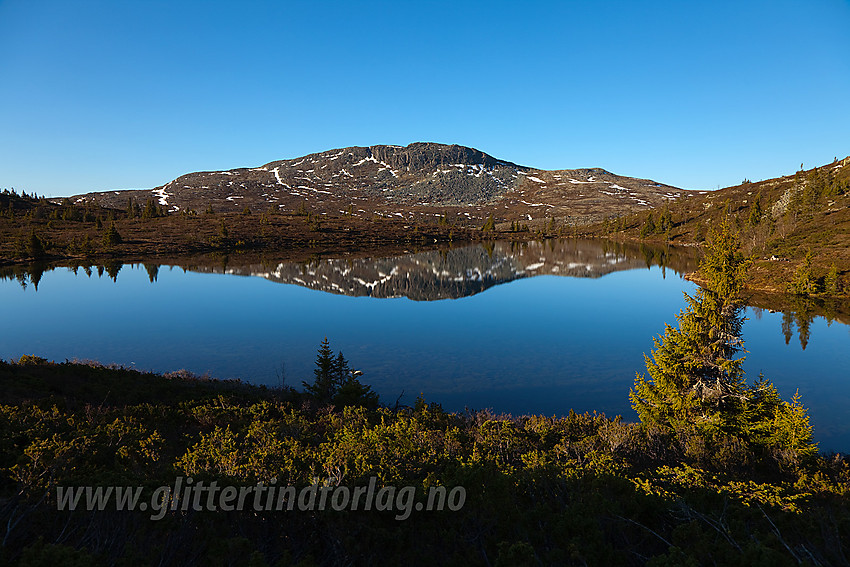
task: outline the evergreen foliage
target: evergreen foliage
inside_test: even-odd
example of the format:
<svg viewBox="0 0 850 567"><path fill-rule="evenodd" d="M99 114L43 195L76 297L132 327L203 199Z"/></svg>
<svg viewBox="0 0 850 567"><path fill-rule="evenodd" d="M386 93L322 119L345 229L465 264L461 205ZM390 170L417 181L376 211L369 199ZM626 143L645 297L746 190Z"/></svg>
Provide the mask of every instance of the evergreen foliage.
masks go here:
<svg viewBox="0 0 850 567"><path fill-rule="evenodd" d="M315 363L313 383L302 382L306 392L313 396L321 404L354 405L360 405L373 408L378 406L378 396L372 391L370 386L362 384L357 378L362 372L352 370L341 351L335 357L329 345L328 337L325 337L318 350Z"/></svg>
<svg viewBox="0 0 850 567"><path fill-rule="evenodd" d="M29 256L37 260L43 258L46 254L43 242L36 234L34 230L32 230L27 241L26 249Z"/></svg>
<svg viewBox="0 0 850 567"><path fill-rule="evenodd" d="M629 399L644 426L675 438L685 455L693 451L694 443L718 447L741 444L756 452L769 451L783 456L784 464L796 464L816 453L806 412L796 397L790 404L782 401L772 383L761 379L752 386L745 384L743 367L742 308L738 300L749 261L740 251L739 244L728 223L724 223L709 234L706 254L700 266L701 288L692 296L685 294L688 307L677 315L678 327L666 326L664 335L656 339L652 356L645 357L648 376L638 374Z"/></svg>
<svg viewBox="0 0 850 567"><path fill-rule="evenodd" d="M162 216L165 214L159 206L154 203L153 199L147 199L144 209L141 214L141 218L146 219L156 218Z"/></svg>
<svg viewBox="0 0 850 567"><path fill-rule="evenodd" d="M748 261L736 250L734 239L728 225L710 235L705 258L701 264L700 275L705 283L693 296L684 293L688 307L677 316L678 328L666 326L664 337L656 340L652 358L645 357L649 379L639 375L630 397L641 421L676 430L688 427L715 428L725 427L724 417L740 397L743 386L743 358L735 358L743 349L740 337L742 321L741 308L735 299L741 288L744 271Z"/></svg>
<svg viewBox="0 0 850 567"><path fill-rule="evenodd" d="M842 290L837 267L833 262L825 278L824 285L826 293L833 295L839 294Z"/></svg>
<svg viewBox="0 0 850 567"><path fill-rule="evenodd" d="M497 416L488 411L452 414L420 397L412 408L316 407L296 392L194 377L184 372L164 376L90 364L54 363L29 355L16 363L0 362L0 485L1 565L252 565L398 565L412 562L447 565L790 565L802 564L843 565L850 518L850 459L838 456L817 456L807 465L805 452L788 449L778 457L803 465L780 470L771 454L752 453L752 462L767 465L761 471L725 469L724 447L699 467L672 454L648 428L593 413L545 416ZM173 486L176 476L224 486L293 485L299 490L332 477L343 487L366 486L372 476L380 487L413 486L420 502L432 487L464 487L468 496L462 510L416 512L404 522L394 518L396 511L274 511L256 511L254 494L249 494L243 511L200 512L170 506L161 521L151 521L151 510L57 510L57 486L142 486L141 502L150 502L156 486ZM800 446L810 434L798 399L781 403L774 388L762 387L751 406L753 437L784 438L788 447ZM325 362L338 360L327 346Z"/></svg>
<svg viewBox="0 0 850 567"><path fill-rule="evenodd" d="M799 295L806 296L818 293L819 289L818 282L814 275L813 266L813 254L809 249L800 264L795 271L794 276L790 284L792 293Z"/></svg>
<svg viewBox="0 0 850 567"><path fill-rule="evenodd" d="M495 230L495 222L494 218L491 213L481 228L482 232L491 232Z"/></svg>
<svg viewBox="0 0 850 567"><path fill-rule="evenodd" d="M105 246L109 247L113 246L122 242L122 238L120 234L117 230L114 222L111 222L109 226L103 235L102 239Z"/></svg>
<svg viewBox="0 0 850 567"><path fill-rule="evenodd" d="M144 216L140 205L130 197L128 197L128 202L127 206L126 211L128 218L136 218ZM145 212L149 214L149 209L146 204ZM150 198L147 203L151 203Z"/></svg>
<svg viewBox="0 0 850 567"><path fill-rule="evenodd" d="M763 210L761 204L761 193L759 193L750 209L750 214L748 219L748 223L752 226L758 225L761 221L763 214Z"/></svg>
<svg viewBox="0 0 850 567"><path fill-rule="evenodd" d="M652 212L650 212L647 217L645 222L641 229L640 234L641 238L644 238L656 232L656 227Z"/></svg>
<svg viewBox="0 0 850 567"><path fill-rule="evenodd" d="M665 202L664 206L661 212L658 227L658 231L664 235L669 238L670 233L674 225L671 211L669 209L667 202Z"/></svg>

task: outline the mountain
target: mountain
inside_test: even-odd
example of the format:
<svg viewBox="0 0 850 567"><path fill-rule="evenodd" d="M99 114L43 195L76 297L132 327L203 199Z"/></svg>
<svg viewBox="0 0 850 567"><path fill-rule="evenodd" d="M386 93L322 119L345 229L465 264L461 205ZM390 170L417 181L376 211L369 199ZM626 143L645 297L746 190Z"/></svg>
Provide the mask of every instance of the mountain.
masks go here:
<svg viewBox="0 0 850 567"><path fill-rule="evenodd" d="M115 191L72 196L74 203L95 200L101 205L125 209L129 197L142 203L151 198L170 212L193 210L202 213L209 207L216 211L264 211L272 207L287 212L309 210L315 213L337 214L342 213L371 218L375 215L433 221L435 215L450 215L453 220L478 224L492 214L497 222L530 221L555 217L579 223L659 206L682 196L686 191L649 180L620 176L598 168L562 170L539 170L500 160L478 150L462 146L431 143L414 143L405 147L389 145L343 148L292 159L274 161L258 167L186 174L151 190Z"/></svg>

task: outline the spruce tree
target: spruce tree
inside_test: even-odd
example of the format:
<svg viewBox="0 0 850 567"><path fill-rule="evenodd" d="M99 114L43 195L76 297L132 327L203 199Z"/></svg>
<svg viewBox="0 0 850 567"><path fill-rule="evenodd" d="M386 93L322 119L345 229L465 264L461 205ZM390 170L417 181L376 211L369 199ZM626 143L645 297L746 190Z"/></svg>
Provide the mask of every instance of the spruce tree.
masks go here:
<svg viewBox="0 0 850 567"><path fill-rule="evenodd" d="M105 232L103 236L103 242L105 246L109 247L122 242L122 238L120 234L117 230L114 222L111 222L108 228Z"/></svg>
<svg viewBox="0 0 850 567"><path fill-rule="evenodd" d="M649 235L653 234L656 230L656 228L652 213L650 212L645 223L641 229L640 234L641 238L644 238Z"/></svg>
<svg viewBox="0 0 850 567"><path fill-rule="evenodd" d="M339 389L334 398L334 403L339 406L353 405L362 406L371 409L376 409L379 404L379 395L373 391L370 386L361 383L353 374Z"/></svg>
<svg viewBox="0 0 850 567"><path fill-rule="evenodd" d="M315 363L314 374L314 382L310 384L303 382L306 391L313 395L319 402L330 403L343 383L350 374L348 363L340 351L336 357L330 347L326 336L318 349Z"/></svg>
<svg viewBox="0 0 850 567"><path fill-rule="evenodd" d="M763 211L761 205L761 193L759 193L756 198L750 210L750 215L748 221L751 226L755 226L759 224L763 215Z"/></svg>
<svg viewBox="0 0 850 567"><path fill-rule="evenodd" d="M669 209L668 205L665 201L665 203L661 213L659 221L659 226L658 228L661 233L663 233L669 237L669 234L673 227L673 223L672 214Z"/></svg>
<svg viewBox="0 0 850 567"><path fill-rule="evenodd" d="M748 262L738 250L738 243L728 224L724 222L718 230L712 230L699 272L703 284L693 296L684 294L688 306L677 315L678 328L667 325L663 336L654 340L655 348L651 357L644 356L649 377L638 374L629 398L643 423L676 430L695 426L699 429L726 428L726 420L740 401L744 389L743 368L741 330L743 319L737 297L743 286L743 279Z"/></svg>
<svg viewBox="0 0 850 567"><path fill-rule="evenodd" d="M310 394L321 403L328 404L332 403L338 406L357 405L375 409L379 401L378 395L367 385L362 384L356 377L363 372L351 370L348 362L340 351L335 357L326 336L318 350L315 363L313 384L302 382L306 392Z"/></svg>
<svg viewBox="0 0 850 567"><path fill-rule="evenodd" d="M141 219L150 219L159 216L159 211L151 198L146 201L145 207L141 215Z"/></svg>
<svg viewBox="0 0 850 567"><path fill-rule="evenodd" d="M45 249L42 241L36 234L34 230L32 230L27 241L26 249L30 257L37 259L42 259L45 255Z"/></svg>
<svg viewBox="0 0 850 567"><path fill-rule="evenodd" d="M492 232L495 228L495 222L494 218L492 214L486 219L484 224L481 229L484 232Z"/></svg>
<svg viewBox="0 0 850 567"><path fill-rule="evenodd" d="M840 293L841 289L838 270L836 265L833 263L825 278L825 289L826 293L833 295Z"/></svg>
<svg viewBox="0 0 850 567"><path fill-rule="evenodd" d="M690 434L694 433L717 447L720 455L733 438L743 442L753 454L770 456L781 466L796 466L817 453L806 411L797 395L789 402L782 401L775 387L761 376L752 387L746 385L743 372L742 307L738 300L749 261L740 252L739 243L728 222L724 221L717 230L710 231L705 257L700 265L701 288L692 296L685 294L688 306L677 315L678 328L667 326L663 336L656 340L652 357L645 357L649 377L638 374L629 397L644 426L675 434L686 443Z"/></svg>
<svg viewBox="0 0 850 567"><path fill-rule="evenodd" d="M809 249L800 264L797 268L791 283L791 290L794 294L799 295L807 296L818 292L817 280L814 276L813 265L813 254Z"/></svg>

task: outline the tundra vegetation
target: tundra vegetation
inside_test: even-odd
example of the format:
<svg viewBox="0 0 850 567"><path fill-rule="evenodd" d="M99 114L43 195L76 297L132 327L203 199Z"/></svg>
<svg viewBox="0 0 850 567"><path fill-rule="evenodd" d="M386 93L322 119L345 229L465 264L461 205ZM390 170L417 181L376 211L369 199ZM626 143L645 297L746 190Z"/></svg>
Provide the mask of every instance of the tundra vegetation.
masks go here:
<svg viewBox="0 0 850 567"><path fill-rule="evenodd" d="M288 250L306 257L321 251L345 252L371 250L388 245L414 247L451 242L470 242L495 238L494 230L483 232L478 226L462 225L460 219L441 217L411 226L405 219L376 216L372 218L353 217L346 212L330 214L303 206L296 210L284 212L272 207L262 212L252 211L247 207L240 212L216 212L210 204L202 215L193 210L169 212L149 198L144 207L130 198L125 209L103 207L91 200L79 203L64 199L60 202L4 188L0 193L0 266L40 263L51 261L78 262L170 256L188 256L207 253L222 254Z"/></svg>
<svg viewBox="0 0 850 567"><path fill-rule="evenodd" d="M388 245L423 247L441 243L593 236L672 244L703 245L711 228L723 220L730 222L741 237L742 250L756 259L745 281L747 289L776 294L793 294L803 302L814 299L814 308L822 312L836 307L822 305L824 299L843 301L842 312L850 307L850 157L827 165L780 178L753 182L746 179L738 186L707 192L674 191L651 201L656 207L636 213L633 206L597 204L585 210L572 201L566 206L555 194L540 197L558 202L562 215L537 217L513 209L508 213L482 205L472 217L459 205L438 207L426 214L399 206L403 211L356 214L352 203L328 204L319 201L286 206L256 201L240 210L196 197L181 208L161 205L167 201L146 197L144 204L129 198L125 205L113 194L99 197L113 206L100 206L93 193L79 201L40 198L6 189L0 192L0 265L31 262L150 258L165 255L300 250L305 257L315 251L347 253ZM419 145L433 154L436 147Z"/></svg>
<svg viewBox="0 0 850 567"><path fill-rule="evenodd" d="M803 300L813 298L817 304L826 298L847 298L850 289L850 157L806 171L801 169L793 175L755 182L745 180L740 185L715 191L695 193L651 211L609 217L587 229L589 233L617 239L633 239L691 245L704 245L711 228L723 222L729 222L740 237L742 250L755 260L745 282L748 289L781 294L792 294Z"/></svg>
<svg viewBox="0 0 850 567"><path fill-rule="evenodd" d="M287 387L269 388L194 376L184 371L162 375L81 362L52 363L32 355L0 364L0 563L23 565L366 565L374 564L593 565L846 565L850 530L850 458L818 453L801 399L784 400L764 377L748 385L741 368L740 306L736 301L748 263L727 225L710 232L701 274L705 284L661 335L630 395L641 422L633 423L595 413L567 413L562 417L497 415L489 411L448 412L419 396L412 407L383 405L326 339L318 349L314 379L300 392ZM179 475L224 485L270 484L309 486L317 476L349 486L365 485L373 475L381 486L414 486L420 499L432 486L465 487L467 498L461 510L421 511L400 522L391 511L168 511L160 522L141 510L57 511L56 486L144 486L147 498L157 486L171 486Z"/></svg>

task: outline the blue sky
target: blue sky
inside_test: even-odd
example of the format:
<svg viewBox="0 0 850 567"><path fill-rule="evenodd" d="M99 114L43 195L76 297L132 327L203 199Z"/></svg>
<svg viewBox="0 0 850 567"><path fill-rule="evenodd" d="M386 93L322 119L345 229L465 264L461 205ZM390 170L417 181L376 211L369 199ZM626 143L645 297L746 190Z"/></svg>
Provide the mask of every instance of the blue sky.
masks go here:
<svg viewBox="0 0 850 567"><path fill-rule="evenodd" d="M850 2L834 0L747 2L368 2L169 2L0 0L0 185L53 196L108 189L156 187L186 172L249 166L344 146L432 141L473 146L496 157L543 169L602 167L619 174L648 178L685 188L708 189L790 173L850 155Z"/></svg>

